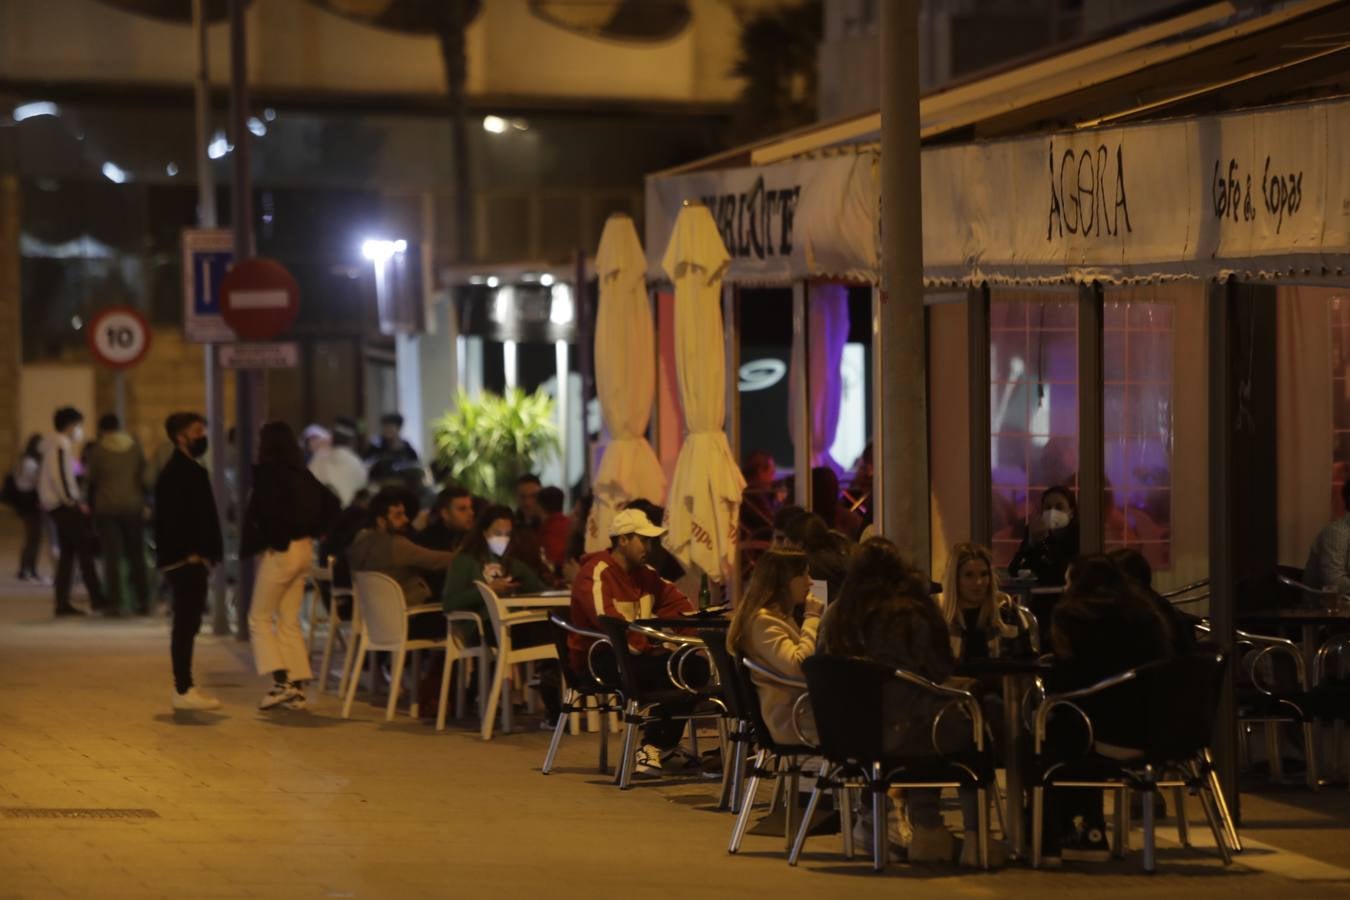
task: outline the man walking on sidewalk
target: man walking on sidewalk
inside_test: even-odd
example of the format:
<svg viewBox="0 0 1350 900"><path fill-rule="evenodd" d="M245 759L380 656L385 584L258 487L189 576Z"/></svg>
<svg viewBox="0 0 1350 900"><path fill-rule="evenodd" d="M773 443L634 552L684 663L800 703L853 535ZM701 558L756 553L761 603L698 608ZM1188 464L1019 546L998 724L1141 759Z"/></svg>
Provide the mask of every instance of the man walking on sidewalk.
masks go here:
<svg viewBox="0 0 1350 900"><path fill-rule="evenodd" d="M75 447L83 441L83 415L72 407L62 407L53 414L54 433L45 441L38 485L39 499L43 510L50 516L56 529L60 551L55 580L55 612L56 616L83 615L83 611L70 604L70 593L74 567L77 559L93 610L103 610L108 606L102 594L100 581L93 559L88 507L83 503L74 472Z"/></svg>
<svg viewBox="0 0 1350 900"><path fill-rule="evenodd" d="M131 607L138 615L147 615L149 611L149 593L144 541L144 521L146 485L146 460L140 445L132 435L122 429L120 419L112 413L100 418L98 439L87 452L87 475L96 531L101 545L105 588L113 614L123 609L122 570L125 565L133 592Z"/></svg>
<svg viewBox="0 0 1350 900"><path fill-rule="evenodd" d="M194 643L203 619L211 567L223 559L223 543L216 506L207 470L197 461L208 449L204 417L192 412L180 412L169 415L164 428L175 449L155 483L154 531L156 542L156 563L170 581L173 597L171 654L175 686L173 709L206 710L220 708L220 701L199 691L192 683L192 660Z"/></svg>

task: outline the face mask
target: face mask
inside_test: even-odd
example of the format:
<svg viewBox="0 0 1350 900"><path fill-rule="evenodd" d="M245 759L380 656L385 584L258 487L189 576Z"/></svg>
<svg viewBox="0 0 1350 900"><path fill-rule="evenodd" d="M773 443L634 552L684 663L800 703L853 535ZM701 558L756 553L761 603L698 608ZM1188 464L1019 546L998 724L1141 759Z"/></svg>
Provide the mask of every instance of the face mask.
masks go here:
<svg viewBox="0 0 1350 900"><path fill-rule="evenodd" d="M487 539L487 544L491 552L496 556L503 556L506 551L510 541L509 536L492 536Z"/></svg>
<svg viewBox="0 0 1350 900"><path fill-rule="evenodd" d="M1057 509L1043 510L1042 516L1043 521L1047 528L1054 530L1062 528L1068 525L1070 520L1068 513Z"/></svg>
<svg viewBox="0 0 1350 900"><path fill-rule="evenodd" d="M190 442L187 447L188 451L193 458L199 458L206 454L209 444L207 437L204 436Z"/></svg>

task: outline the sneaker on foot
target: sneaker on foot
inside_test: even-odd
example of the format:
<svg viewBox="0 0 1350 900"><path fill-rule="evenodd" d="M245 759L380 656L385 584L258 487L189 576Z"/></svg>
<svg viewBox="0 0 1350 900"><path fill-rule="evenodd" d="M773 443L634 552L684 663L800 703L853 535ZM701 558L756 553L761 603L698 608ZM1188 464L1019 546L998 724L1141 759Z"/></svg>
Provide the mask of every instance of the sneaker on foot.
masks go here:
<svg viewBox="0 0 1350 900"><path fill-rule="evenodd" d="M925 862L946 863L952 862L956 854L955 838L945 826L924 826L914 825L913 836L908 848L908 858L911 863L921 863Z"/></svg>
<svg viewBox="0 0 1350 900"><path fill-rule="evenodd" d="M702 760L682 745L660 752L661 767L666 770L681 770L702 769Z"/></svg>
<svg viewBox="0 0 1350 900"><path fill-rule="evenodd" d="M643 744L635 755L634 775L640 777L659 777L662 773L662 751L653 745Z"/></svg>
<svg viewBox="0 0 1350 900"><path fill-rule="evenodd" d="M298 685L293 683L288 686L292 689L292 694L289 699L283 701L282 705L289 710L303 710L307 709L307 699L302 688Z"/></svg>
<svg viewBox="0 0 1350 900"><path fill-rule="evenodd" d="M1103 826L1096 825L1086 826L1080 824L1060 842L1061 857L1066 860L1104 862L1110 859L1109 846L1105 838Z"/></svg>
<svg viewBox="0 0 1350 900"><path fill-rule="evenodd" d="M291 683L274 683L270 689L259 702L258 708L263 711L286 703L295 698L298 692L303 699L303 695Z"/></svg>
<svg viewBox="0 0 1350 900"><path fill-rule="evenodd" d="M221 702L217 699L201 692L195 686L182 693L174 692L172 704L175 710L213 710L221 707Z"/></svg>
<svg viewBox="0 0 1350 900"><path fill-rule="evenodd" d="M55 611L56 617L81 617L89 615L85 611L72 605L67 604L63 606L58 606Z"/></svg>

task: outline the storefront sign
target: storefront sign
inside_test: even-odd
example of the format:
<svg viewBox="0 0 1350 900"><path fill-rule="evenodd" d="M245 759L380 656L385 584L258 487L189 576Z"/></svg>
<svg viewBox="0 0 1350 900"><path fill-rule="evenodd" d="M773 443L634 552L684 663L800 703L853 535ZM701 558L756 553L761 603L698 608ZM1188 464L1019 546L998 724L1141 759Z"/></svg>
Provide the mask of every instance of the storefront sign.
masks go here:
<svg viewBox="0 0 1350 900"><path fill-rule="evenodd" d="M646 181L646 249L651 277L661 279L660 262L679 211L686 201L706 204L733 259L723 280L735 283L785 283L797 278L816 277L869 280L877 268L877 156L870 152L763 167L703 172Z"/></svg>

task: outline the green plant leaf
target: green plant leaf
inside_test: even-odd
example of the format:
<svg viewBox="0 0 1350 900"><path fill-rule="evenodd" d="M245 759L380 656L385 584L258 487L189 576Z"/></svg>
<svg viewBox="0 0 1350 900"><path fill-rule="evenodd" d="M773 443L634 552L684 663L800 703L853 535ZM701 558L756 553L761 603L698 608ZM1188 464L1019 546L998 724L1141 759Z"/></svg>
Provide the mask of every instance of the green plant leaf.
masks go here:
<svg viewBox="0 0 1350 900"><path fill-rule="evenodd" d="M449 471L454 479L473 493L495 502L508 503L512 501L515 481L522 474L537 471L542 464L560 454L561 442L556 424L553 399L541 391L529 395L514 387L504 395L485 393L477 399L470 398L460 389L453 408L433 424L433 439L437 461Z"/></svg>

